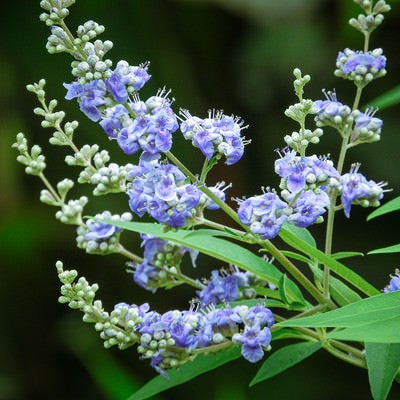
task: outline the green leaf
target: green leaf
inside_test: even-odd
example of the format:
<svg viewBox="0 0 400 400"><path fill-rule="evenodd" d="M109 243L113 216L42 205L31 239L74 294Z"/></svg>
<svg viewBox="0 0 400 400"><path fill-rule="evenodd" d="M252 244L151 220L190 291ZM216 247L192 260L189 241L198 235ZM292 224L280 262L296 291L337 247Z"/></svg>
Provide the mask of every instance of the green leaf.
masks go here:
<svg viewBox="0 0 400 400"><path fill-rule="evenodd" d="M353 252L347 251L349 252L337 252L332 254L331 257L337 260L345 258L348 258L358 256L364 256L364 253L360 252Z"/></svg>
<svg viewBox="0 0 400 400"><path fill-rule="evenodd" d="M308 264L312 261L310 259L300 254L290 251L289 251L284 250L280 252L286 256L286 257L298 260L299 261L301 261L307 264Z"/></svg>
<svg viewBox="0 0 400 400"><path fill-rule="evenodd" d="M274 352L263 364L253 379L250 383L250 387L260 382L270 378L280 373L297 364L319 350L322 346L322 342L303 342L286 346Z"/></svg>
<svg viewBox="0 0 400 400"><path fill-rule="evenodd" d="M242 269L253 273L271 283L277 286L283 274L277 268L249 250L235 243L233 243L216 236L217 234L223 236L232 236L227 232L208 229L190 230L190 231L182 229L175 231L171 230L165 231L164 226L160 224L150 223L103 220L105 222L119 227L126 230L144 233L155 236L162 239L171 241L190 248L197 250L202 253L223 261L229 264L235 265ZM288 295L294 301L298 301L300 291L294 282L288 279L287 288Z"/></svg>
<svg viewBox="0 0 400 400"><path fill-rule="evenodd" d="M365 353L368 369L368 373L371 390L374 400L385 400L390 390L392 384L400 365L400 344L370 343L366 343L365 348Z"/></svg>
<svg viewBox="0 0 400 400"><path fill-rule="evenodd" d="M348 304L361 300L360 295L340 280L330 275L329 279L330 289L330 293L333 299L338 305L342 307ZM309 265L315 275L319 281L322 281L324 275L323 271L316 267Z"/></svg>
<svg viewBox="0 0 400 400"><path fill-rule="evenodd" d="M283 224L284 229L290 232L307 243L313 247L317 247L316 244L315 240L310 232L305 228L300 228L288 223L284 223L284 226Z"/></svg>
<svg viewBox="0 0 400 400"><path fill-rule="evenodd" d="M383 254L392 253L396 253L400 252L400 244L396 244L398 245L394 245L386 247L373 250L369 252L368 251L368 255L375 254Z"/></svg>
<svg viewBox="0 0 400 400"><path fill-rule="evenodd" d="M400 343L400 314L389 318L381 319L368 323L341 330L334 330L327 335L327 338L342 340L366 342L387 343Z"/></svg>
<svg viewBox="0 0 400 400"><path fill-rule="evenodd" d="M309 336L297 330L296 330L289 328L281 328L272 331L272 341L274 342L278 340L284 339L288 339L309 340Z"/></svg>
<svg viewBox="0 0 400 400"><path fill-rule="evenodd" d="M391 200L378 208L368 215L367 220L368 221L379 216L392 212L400 210L400 196Z"/></svg>
<svg viewBox="0 0 400 400"><path fill-rule="evenodd" d="M377 328L381 328L381 322L389 319L393 319L393 316L398 316L400 323L400 291L396 291L389 293L385 293L358 301L337 309L324 313L307 317L292 319L277 323L276 326L295 327L329 327L338 328L336 327L350 328L364 326L367 324L371 325L375 324ZM400 341L400 325L397 334L398 337L396 341ZM367 340L372 342L376 340Z"/></svg>
<svg viewBox="0 0 400 400"><path fill-rule="evenodd" d="M297 287L291 287L289 279L286 274L283 274L279 282L278 287L279 293L282 300L289 306L289 310L292 305L295 309L297 305L304 306L306 305L306 302L300 291ZM292 294L291 298L287 297L290 291L290 287L292 290Z"/></svg>
<svg viewBox="0 0 400 400"><path fill-rule="evenodd" d="M400 85L398 85L385 93L368 103L372 106L380 109L384 109L397 104L400 103Z"/></svg>
<svg viewBox="0 0 400 400"><path fill-rule="evenodd" d="M157 376L128 398L128 400L142 400L147 399L159 393L189 381L198 376L240 357L240 347L233 347L216 354L200 355L194 359L194 361L186 363L177 370L168 371L169 380L162 376Z"/></svg>
<svg viewBox="0 0 400 400"><path fill-rule="evenodd" d="M327 265L331 270L364 293L369 296L378 295L380 292L363 278L359 275L336 260L328 256L316 248L312 246L305 241L298 237L288 230L284 228L282 228L279 235L286 243L298 250L319 261L323 265Z"/></svg>

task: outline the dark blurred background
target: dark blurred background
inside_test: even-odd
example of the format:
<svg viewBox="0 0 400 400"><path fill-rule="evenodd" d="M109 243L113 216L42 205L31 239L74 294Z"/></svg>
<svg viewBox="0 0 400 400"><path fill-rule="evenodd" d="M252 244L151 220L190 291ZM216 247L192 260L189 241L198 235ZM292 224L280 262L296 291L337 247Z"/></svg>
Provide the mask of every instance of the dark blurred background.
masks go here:
<svg viewBox="0 0 400 400"><path fill-rule="evenodd" d="M135 350L104 350L101 341L91 326L82 323L80 314L58 303L59 286L54 265L60 258L67 268L76 268L91 281L100 283L100 296L109 310L116 302L138 303L149 300L153 307L164 311L166 295L169 307L185 307L193 292L183 289L172 292L159 292L153 297L134 285L121 256L89 256L75 248L74 227L60 225L54 218L55 210L39 202L40 182L33 177L25 175L11 146L18 131L23 131L31 142L42 145L48 161L47 174L53 183L78 172L60 162L67 149L50 147L47 140L52 131L41 129L39 118L31 112L37 105L35 97L25 90L25 85L46 77L48 98L60 98L60 107L67 111L67 120L79 119L81 126L75 137L78 144L98 142L109 149L118 161L126 162L117 150L108 144L102 131L80 114L76 103L63 100L65 92L61 82L71 82L70 59L66 54L50 55L44 50L49 29L37 19L40 13L39 1L23 0L14 3L4 2L0 16L0 247L1 257L0 280L0 400L41 399L124 399L156 374L145 361L139 361ZM360 10L349 0L113 0L78 0L66 22L73 29L90 18L106 26L102 39L112 39L115 48L109 54L113 60L125 59L134 65L149 60L152 79L141 92L144 99L164 85L173 91L176 107L188 108L193 115L205 116L209 108L223 109L229 114L240 115L249 126L245 133L251 142L241 163L230 167L217 166L211 179L233 182L231 197L258 195L261 186L277 186L278 180L273 171L274 149L284 146L283 137L298 127L283 115L284 109L296 101L292 87L292 69L298 67L313 77L306 89L306 97L317 99L322 97L321 89L336 89L340 101L351 103L355 92L352 83L334 78L333 73L337 52L347 47L362 48L362 36L347 25L349 17L357 15ZM160 395L158 399L293 399L370 399L366 372L344 364L321 352L283 374L250 389L248 383L260 366L237 361ZM376 181L386 180L392 189L386 200L399 195L399 167L398 105L377 113L384 121L382 141L373 145L363 145L349 152L347 167L356 160L362 163L361 171ZM338 215L334 250L366 251L398 242L398 213L366 223L369 210L353 207L351 221ZM363 99L364 105L400 82L399 35L400 1L391 1L393 8L382 27L372 37L371 47L383 47L388 60L388 75L366 87ZM352 258L346 263L381 288L399 263L395 255ZM103 211L122 212L128 207L124 195L96 199L87 209L91 213ZM316 151L320 154L330 153L335 160L339 143L339 136L328 129ZM202 158L178 139L173 150L194 170ZM323 227L312 227L312 231L322 243ZM399 399L399 387L394 387L389 399ZM128 236L127 241L137 246L137 238ZM200 267L209 270L220 266L214 264ZM79 196L81 188L72 193Z"/></svg>

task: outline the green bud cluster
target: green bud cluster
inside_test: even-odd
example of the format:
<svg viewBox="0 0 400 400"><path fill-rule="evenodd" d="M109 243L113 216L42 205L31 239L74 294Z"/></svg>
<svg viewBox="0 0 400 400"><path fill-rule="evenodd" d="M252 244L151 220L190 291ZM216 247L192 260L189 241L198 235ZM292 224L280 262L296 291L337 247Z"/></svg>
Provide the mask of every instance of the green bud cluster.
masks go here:
<svg viewBox="0 0 400 400"><path fill-rule="evenodd" d="M104 55L113 47L113 43L110 40L102 41L98 39L93 43L89 42L84 43L81 54L76 60L71 63L72 71L72 75L79 78L79 83L84 84L94 79L99 79L106 80L111 74L110 68L112 67L112 61L109 59L103 59Z"/></svg>
<svg viewBox="0 0 400 400"><path fill-rule="evenodd" d="M104 346L107 348L117 344L120 349L124 349L140 341L139 335L135 332L135 328L143 321L139 315L139 311L137 307L133 307L123 304L118 304L111 313L104 311L101 300L94 300L99 287L96 283L91 285L84 277L78 277L78 272L75 270L64 270L62 262L58 261L56 264L59 279L62 284L61 289L61 295L58 299L60 303L68 303L69 308L78 309L84 313L83 318L83 322L94 323L96 331L100 333L100 337L104 340Z"/></svg>
<svg viewBox="0 0 400 400"><path fill-rule="evenodd" d="M97 239L87 239L87 233L91 232L86 224L80 224L77 228L77 238L76 236L77 247L83 249L89 254L93 254L104 255L111 254L117 252L119 245L120 231L116 231L113 235L108 238ZM107 211L103 213L103 217L111 220L120 221L125 221L127 222L132 220L132 215L130 212L126 212L120 215L118 214L112 215Z"/></svg>
<svg viewBox="0 0 400 400"><path fill-rule="evenodd" d="M100 336L104 341L104 347L109 348L116 345L122 350L135 344L140 341L140 337L135 329L142 321L142 319L139 315L138 309L124 304L119 304L109 315L108 321L101 323L96 323L95 326L96 331L100 332Z"/></svg>
<svg viewBox="0 0 400 400"><path fill-rule="evenodd" d="M319 143L319 138L323 133L322 129L316 129L313 131L305 128L305 120L307 115L314 114L315 110L313 107L313 101L310 99L303 99L304 89L305 85L310 82L310 75L302 75L300 68L295 68L293 72L295 79L293 83L295 93L299 100L299 102L288 107L285 111L285 115L290 118L299 123L301 129L299 131L295 131L290 135L285 135L284 139L288 146L303 155L309 144L315 144Z"/></svg>
<svg viewBox="0 0 400 400"><path fill-rule="evenodd" d="M44 9L48 13L42 13L40 16L40 20L46 23L46 25L51 26L57 25L61 23L69 14L68 8L75 3L75 0L42 0L40 3L40 7Z"/></svg>
<svg viewBox="0 0 400 400"><path fill-rule="evenodd" d="M129 163L125 165L120 165L113 163L107 164L111 159L108 151L104 150L99 151L99 146L95 144L96 145L84 145L79 151L75 152L73 156L67 155L65 159L66 163L70 166L80 166L85 167L81 172L78 178L78 183L88 183L96 186L93 191L94 196L103 195L110 193L118 193L126 191L127 183L129 179L129 172L133 169L133 164Z"/></svg>
<svg viewBox="0 0 400 400"><path fill-rule="evenodd" d="M41 175L46 167L45 156L41 154L42 150L40 146L34 144L29 151L27 139L25 138L24 134L20 132L16 138L16 142L11 146L17 149L20 153L17 157L17 161L26 166L24 171L28 174L37 176Z"/></svg>
<svg viewBox="0 0 400 400"><path fill-rule="evenodd" d="M285 135L284 140L287 144L289 146L293 149L300 153L302 149L306 149L310 143L314 144L318 144L320 140L319 138L323 135L323 131L320 127L312 131L308 129L304 129L303 131L295 131L290 135Z"/></svg>
<svg viewBox="0 0 400 400"><path fill-rule="evenodd" d="M88 202L88 198L86 196L82 196L78 199L74 200L70 200L66 203L63 203L59 211L56 212L55 217L63 223L68 224L77 225L82 224L82 216L83 210L85 206Z"/></svg>
<svg viewBox="0 0 400 400"><path fill-rule="evenodd" d="M285 110L285 115L290 118L291 118L296 121L299 122L303 121L305 117L309 114L313 114L314 112L313 105L313 101L310 99L302 99L300 102L293 105L289 106L289 108Z"/></svg>
<svg viewBox="0 0 400 400"><path fill-rule="evenodd" d="M74 43L73 39L66 33L64 29L58 26L52 26L51 31L51 35L47 38L46 48L49 54L53 54L65 52L73 55L77 53L78 50Z"/></svg>
<svg viewBox="0 0 400 400"><path fill-rule="evenodd" d="M354 2L360 6L366 14L359 14L357 18L352 18L349 20L349 24L356 29L365 35L369 35L371 33L383 22L384 18L383 13L387 12L392 8L387 4L385 0L380 0L373 6L373 0L354 0Z"/></svg>
<svg viewBox="0 0 400 400"><path fill-rule="evenodd" d="M64 204L67 195L74 185L74 182L71 180L66 178L61 181L57 184L57 194L47 189L43 189L40 194L40 201L48 205L60 207Z"/></svg>
<svg viewBox="0 0 400 400"><path fill-rule="evenodd" d="M105 26L101 25L94 21L90 20L79 26L77 30L77 37L75 40L75 44L83 44L89 41L94 39L105 31Z"/></svg>

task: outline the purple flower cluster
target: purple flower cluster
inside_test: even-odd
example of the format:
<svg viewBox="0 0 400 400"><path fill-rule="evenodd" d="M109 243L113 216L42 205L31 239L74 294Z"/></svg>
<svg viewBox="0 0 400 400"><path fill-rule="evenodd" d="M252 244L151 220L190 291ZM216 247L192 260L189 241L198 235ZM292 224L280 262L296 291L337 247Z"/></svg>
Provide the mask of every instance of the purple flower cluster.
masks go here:
<svg viewBox="0 0 400 400"><path fill-rule="evenodd" d="M316 113L315 119L317 126L323 126L325 125L332 126L340 130L346 126L349 122L349 118L351 115L351 110L349 106L343 104L337 100L336 92L324 92L326 99L324 100L318 100L313 103L314 108Z"/></svg>
<svg viewBox="0 0 400 400"><path fill-rule="evenodd" d="M349 173L344 174L341 178L341 199L345 215L349 218L352 204L358 204L365 207L372 206L378 206L381 199L382 199L384 190L381 188L387 184L382 182L378 183L371 180L367 180L364 175L358 172L360 164L354 164Z"/></svg>
<svg viewBox="0 0 400 400"><path fill-rule="evenodd" d="M339 52L337 57L335 74L340 77L352 80L360 87L364 86L374 79L384 76L386 73L385 66L386 68L386 58L383 54L382 49L376 49L372 51L365 52L361 51L356 51L346 48L343 52Z"/></svg>
<svg viewBox="0 0 400 400"><path fill-rule="evenodd" d="M251 197L241 202L238 211L238 215L241 222L249 226L252 233L260 234L262 239L271 239L277 236L284 222L286 221L299 227L307 227L319 221L319 217L323 215L330 203L329 197L326 191L327 187L340 179L340 175L333 166L331 161L324 157L311 156L305 157L298 156L296 152L285 149L280 153L281 157L275 163L275 171L281 178L280 187L284 201L274 192L269 190L262 195Z"/></svg>
<svg viewBox="0 0 400 400"><path fill-rule="evenodd" d="M133 154L141 150L153 154L169 151L172 145L172 133L178 129L178 125L176 117L171 107L171 101L165 96L168 94L161 91L155 96L151 96L145 103L136 97L133 102L129 102L126 108L120 104L106 110L105 115L100 123L103 128L109 137L117 140L118 144L124 153L129 154ZM135 115L134 119L131 115Z"/></svg>
<svg viewBox="0 0 400 400"><path fill-rule="evenodd" d="M116 251L119 244L119 240L121 229L113 225L103 222L103 220L125 221L129 221L132 217L131 213L124 213L121 215L116 214L112 215L108 210L95 215L95 217L87 220L85 224L78 225L76 239L78 247L85 250L88 254L97 254L104 255L113 253Z"/></svg>
<svg viewBox="0 0 400 400"><path fill-rule="evenodd" d="M66 99L77 98L82 112L93 121L100 121L101 126L109 137L117 140L119 147L127 154L133 154L141 150L153 154L169 151L172 145L172 135L179 127L176 116L172 110L171 105L172 101L167 98L169 93L161 89L156 95L151 97L145 102L140 100L137 93L151 77L147 71L148 63L140 66L131 66L125 61L119 61L115 69L106 80L93 80L84 84L77 82L63 85L67 88Z"/></svg>
<svg viewBox="0 0 400 400"><path fill-rule="evenodd" d="M337 59L337 61L343 63L342 69L345 74L350 74L355 71L359 73L365 73L370 70L375 70L380 71L386 67L386 57L380 54L375 54L371 52L353 51L347 49L343 52L339 52Z"/></svg>
<svg viewBox="0 0 400 400"><path fill-rule="evenodd" d="M140 66L131 67L126 61L119 61L115 69L106 81L95 79L89 82L82 84L77 81L70 84L64 83L64 87L68 90L65 99L70 100L77 97L82 112L93 121L100 121L103 110L112 105L113 100L119 103L127 102L128 94L140 90L151 77L147 72L147 64Z"/></svg>
<svg viewBox="0 0 400 400"><path fill-rule="evenodd" d="M116 102L121 103L125 103L128 99L128 94L139 91L151 77L147 71L148 65L147 63L139 66L130 66L126 61L122 60L117 63L116 68L105 82L108 89Z"/></svg>
<svg viewBox="0 0 400 400"><path fill-rule="evenodd" d="M400 272L397 268L395 272L395 273L391 278L389 283L383 290L384 293L387 293L395 291L400 290Z"/></svg>
<svg viewBox="0 0 400 400"><path fill-rule="evenodd" d="M315 155L304 157L298 156L295 151L291 151L284 149L281 154L281 158L275 161L275 172L282 178L280 186L285 192L284 197L286 201L291 201L296 198L298 194L304 190L314 190L328 185L332 179L336 180L340 178L340 175L334 167L332 162L326 157L319 157Z"/></svg>
<svg viewBox="0 0 400 400"><path fill-rule="evenodd" d="M240 289L249 286L249 277L246 272L242 272L236 269L231 273L224 271L213 270L211 274L211 278L205 287L201 290L197 292L200 302L204 306L211 304L216 305L220 303L234 301L238 300L240 297Z"/></svg>
<svg viewBox="0 0 400 400"><path fill-rule="evenodd" d="M261 235L261 239L271 239L278 235L282 225L285 221L299 227L307 227L320 221L330 204L329 194L331 189L338 190L341 195L341 200L345 215L349 217L352 204L357 204L365 207L370 206L378 206L384 192L383 187L386 183L377 183L371 180L367 180L362 174L358 173L359 165L354 165L350 172L341 176L327 157L319 157L315 155L307 157L298 156L296 152L284 149L280 159L275 162L275 171L281 178L280 188L282 189L281 196L284 201L274 192L269 190L262 195L251 197L244 200L239 200L238 216L241 222L250 227L251 232Z"/></svg>
<svg viewBox="0 0 400 400"><path fill-rule="evenodd" d="M227 165L233 164L240 160L244 152L244 145L247 143L241 135L241 130L244 129L242 121L238 118L233 116L228 116L219 111L210 111L208 118L202 119L192 115L186 110L181 110L181 114L185 118L180 125L181 132L186 140L191 140L192 144L199 149L208 160L215 156L225 156Z"/></svg>
<svg viewBox="0 0 400 400"><path fill-rule="evenodd" d="M138 349L143 358L151 359L151 365L160 373L166 376L166 370L177 367L189 359L193 350L202 349L228 341L241 344L243 358L251 362L257 362L263 357L264 351L269 349L271 338L270 329L274 322L273 313L267 308L260 305L249 307L244 305L231 308L212 308L196 311L192 309L185 311L174 310L161 314L151 310L147 303L140 306L121 303L115 306L115 310L119 311L123 309L125 318L118 323L123 327L129 326L133 334L140 338ZM102 333L102 338L108 340L118 333L113 330L107 330Z"/></svg>
<svg viewBox="0 0 400 400"><path fill-rule="evenodd" d="M165 240L145 234L141 234L142 242L141 246L144 248L143 257L143 262L139 264L134 264L134 273L133 277L135 282L140 286L154 293L158 287L165 286L175 281L175 276L182 261L184 254L188 252L191 258L192 264L195 268L195 263L198 253L198 251L174 244Z"/></svg>
<svg viewBox="0 0 400 400"><path fill-rule="evenodd" d="M288 204L281 200L277 194L271 191L268 191L261 195L250 197L243 201L239 200L238 217L242 223L249 226L251 231L256 234L259 234L262 239L271 239L277 236L280 230L282 225L286 220L290 211Z"/></svg>
<svg viewBox="0 0 400 400"><path fill-rule="evenodd" d="M107 91L104 81L100 80L93 80L85 84L81 84L78 82L74 82L70 84L64 84L64 86L67 90L66 99L69 100L77 98L80 106L81 111L90 119L95 122L101 119L101 111L100 107L105 105L106 101L105 98Z"/></svg>
<svg viewBox="0 0 400 400"><path fill-rule="evenodd" d="M380 140L380 137L383 124L382 120L374 116L376 111L372 108L368 108L364 113L360 112L355 118L355 121L352 133L351 134L351 142L374 142Z"/></svg>
<svg viewBox="0 0 400 400"><path fill-rule="evenodd" d="M188 221L194 216L195 208L199 203L200 199L200 192L195 185L186 183L186 177L177 167L171 164L159 163L159 155L152 155L148 153L142 153L139 165L133 168L130 172L132 180L131 184L128 190L129 200L129 205L132 211L141 217L146 213L160 223L164 223L175 228L181 227L187 225Z"/></svg>

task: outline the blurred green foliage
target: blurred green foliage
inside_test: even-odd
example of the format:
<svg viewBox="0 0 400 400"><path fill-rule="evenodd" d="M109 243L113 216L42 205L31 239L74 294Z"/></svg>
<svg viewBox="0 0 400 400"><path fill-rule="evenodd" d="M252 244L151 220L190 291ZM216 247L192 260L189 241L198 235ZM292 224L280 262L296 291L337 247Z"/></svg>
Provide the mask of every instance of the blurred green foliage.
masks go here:
<svg viewBox="0 0 400 400"><path fill-rule="evenodd" d="M36 105L34 97L25 91L25 85L46 77L49 97L63 99L65 93L61 83L71 81L69 69L70 60L65 54L50 56L45 51L47 28L39 22L39 1L21 0L16 3L4 2L0 16L0 189L0 304L2 316L0 326L0 400L45 399L121 399L155 375L147 363L138 360L135 350L104 350L94 330L80 322L80 315L57 303L59 286L54 265L57 259L62 259L67 267L76 268L90 280L99 282L101 295L107 308L120 301L139 303L148 299L154 307L163 307L163 292L153 298L134 285L121 258L88 256L75 248L73 227L61 226L53 217L55 211L38 202L40 185L33 177L24 175L22 166L16 163L11 145L18 131L24 131L32 143L40 144L48 158L48 173L54 182L73 172L60 162L62 150L51 148L47 142L47 134L31 111ZM322 97L321 88L336 89L340 100L350 102L355 91L349 82L340 81L333 76L334 62L338 51L346 47L359 48L362 38L345 24L347 19L358 12L351 0L315 0L151 0L78 0L67 22L72 28L91 18L106 26L105 38L111 39L115 46L111 53L113 60L125 59L134 65L149 60L152 77L143 94L150 95L164 85L172 89L176 107L189 108L194 115L205 115L208 109L214 107L243 117L249 127L245 136L252 140L242 162L232 167L218 166L211 174L214 179L235 183L230 193L234 197L258 193L260 186L277 186L277 178L273 175L274 149L283 146L283 136L294 129L294 124L283 116L283 110L295 100L292 88L292 69L298 67L313 77L305 95L314 99ZM235 362L160 396L164 399L271 399L367 399L369 394L367 374L319 353L299 366L257 388L246 387L259 366ZM399 195L398 152L398 106L383 110L379 115L385 122L381 143L356 148L349 157L362 163L362 171L375 180L387 180L393 191L387 198ZM366 210L354 209L351 220L338 219L334 251L355 250L364 251L392 244L395 232L394 216L380 218L365 225ZM382 27L373 35L372 46L383 47L389 61L388 76L372 84L365 92L365 103L400 83L400 70L398 21L400 17L400 1L391 1L393 9ZM400 264L392 254L352 260L349 264L379 287L385 286L388 275ZM60 101L70 119L79 118L81 125L77 139L81 144L98 140L105 147L107 141L99 128L79 114L76 103ZM94 213L108 207L115 213L127 207L124 198L110 197L99 199ZM339 138L327 131L317 152L335 155ZM174 307L185 307L191 294L183 289L167 296ZM181 152L183 161L194 168L201 157L190 149ZM400 398L399 387L394 387L390 399ZM178 139L173 151L179 154L183 141ZM313 230L318 240L323 231L318 227ZM116 159L123 156L114 151Z"/></svg>

